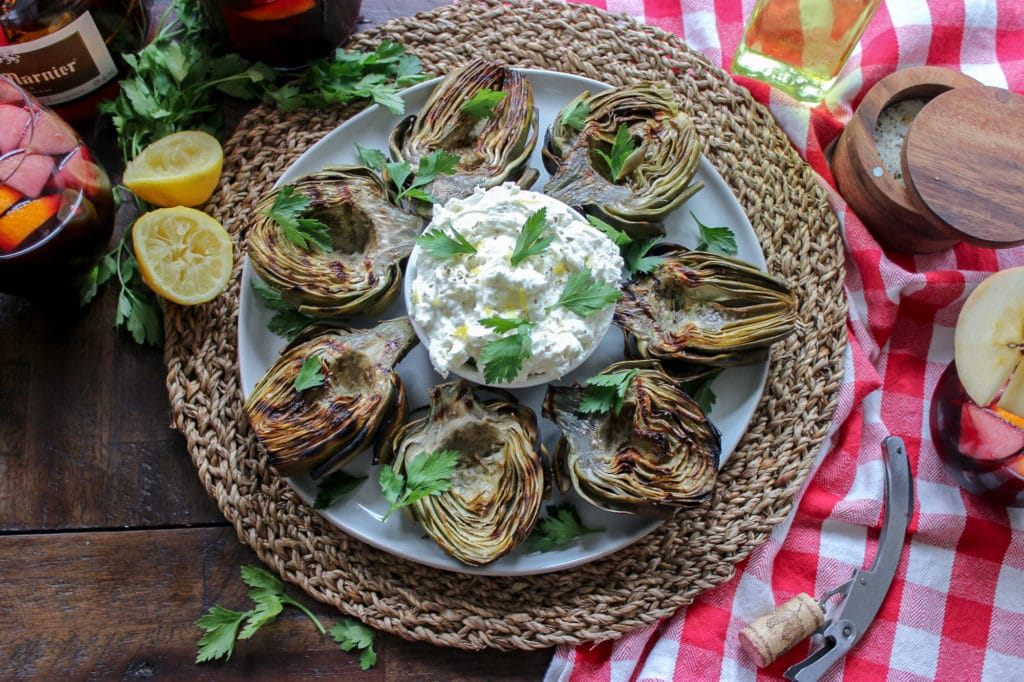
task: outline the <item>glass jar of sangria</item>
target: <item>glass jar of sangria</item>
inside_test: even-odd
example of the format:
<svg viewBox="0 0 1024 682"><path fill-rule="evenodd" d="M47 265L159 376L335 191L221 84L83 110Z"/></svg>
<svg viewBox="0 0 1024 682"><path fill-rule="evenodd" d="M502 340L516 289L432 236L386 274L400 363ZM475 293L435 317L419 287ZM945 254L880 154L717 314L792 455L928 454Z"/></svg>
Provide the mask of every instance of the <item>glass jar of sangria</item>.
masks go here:
<svg viewBox="0 0 1024 682"><path fill-rule="evenodd" d="M70 125L8 78L0 75L0 292L29 296L47 296L70 291L82 275L89 271L107 247L113 230L114 204L108 176Z"/></svg>
<svg viewBox="0 0 1024 682"><path fill-rule="evenodd" d="M328 56L350 36L355 26L361 5L361 0L207 0L211 22L220 24L232 47L246 58L280 68L294 68L303 66L316 59Z"/></svg>

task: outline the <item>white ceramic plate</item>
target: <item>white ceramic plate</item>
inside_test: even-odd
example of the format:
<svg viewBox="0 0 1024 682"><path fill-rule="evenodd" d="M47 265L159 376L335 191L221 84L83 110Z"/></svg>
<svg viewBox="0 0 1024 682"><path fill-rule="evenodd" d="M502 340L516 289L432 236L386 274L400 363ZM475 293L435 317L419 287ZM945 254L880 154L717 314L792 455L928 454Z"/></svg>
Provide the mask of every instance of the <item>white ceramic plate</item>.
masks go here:
<svg viewBox="0 0 1024 682"><path fill-rule="evenodd" d="M345 532L385 551L434 567L453 571L497 575L526 575L560 570L583 564L630 545L659 526L661 521L600 510L576 498L572 491L564 498L575 502L585 525L605 531L585 536L566 548L545 553L529 552L522 546L486 567L468 568L447 555L404 514L396 512L384 523L380 521L388 507L375 480L378 472L367 450L344 467L351 474L369 477L342 501L321 512L327 520ZM706 186L666 221L667 239L693 248L698 242L698 230L691 211L706 225L732 227L736 235L740 257L764 269L764 258L750 223L724 181L710 163L703 157L696 176ZM387 151L390 130L402 117L374 105L333 130L301 156L280 178L278 185L319 170L327 164L359 164L354 144ZM733 451L746 429L762 393L769 365L764 364L727 369L712 384L718 400L709 416L722 432L722 464ZM252 268L247 259L244 268L240 301L238 357L243 393L247 396L287 342L266 329L271 313L251 290ZM584 78L548 71L524 70L534 89L539 110L541 137L561 108L582 91L604 91L610 86ZM415 347L397 367L408 393L410 409L428 404L428 387L441 382L422 346ZM562 381L585 380L612 362L622 359L623 339L614 325L591 357ZM437 81L429 81L402 92L408 114L420 110ZM306 475L288 479L293 488L310 504L316 495L316 484ZM522 402L533 407L539 417L545 386L515 391ZM541 417L542 438L551 453L559 436L557 427ZM542 175L533 188L540 192L548 177L542 166L539 143L531 163ZM379 319L405 315L404 303L401 299ZM375 320L356 318L351 326L371 326ZM564 501L554 490L551 504Z"/></svg>

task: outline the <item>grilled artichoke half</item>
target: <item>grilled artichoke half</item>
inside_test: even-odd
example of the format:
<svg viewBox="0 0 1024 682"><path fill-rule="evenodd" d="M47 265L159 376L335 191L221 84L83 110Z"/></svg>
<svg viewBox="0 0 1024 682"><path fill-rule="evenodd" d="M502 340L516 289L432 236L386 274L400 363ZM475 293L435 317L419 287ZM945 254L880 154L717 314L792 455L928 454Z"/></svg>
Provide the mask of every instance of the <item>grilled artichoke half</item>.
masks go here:
<svg viewBox="0 0 1024 682"><path fill-rule="evenodd" d="M459 156L459 162L453 175L440 175L422 188L443 203L449 199L469 196L476 187L490 188L512 180L528 190L539 174L527 164L538 139L539 121L531 84L520 72L498 64L479 59L445 77L435 88L418 115L408 116L393 129L390 138L390 151L394 160L409 162L415 172L420 160L432 152L442 150ZM489 116L477 118L461 109L469 102L483 89L507 93L493 108ZM432 204L418 201L417 208L428 215Z"/></svg>
<svg viewBox="0 0 1024 682"><path fill-rule="evenodd" d="M665 258L650 274L638 275L623 287L624 296L616 303L615 321L626 335L629 352L643 358L725 367L754 363L767 359L770 345L792 333L796 323L796 300L788 284L739 259L689 249L675 244L659 244L649 253Z"/></svg>
<svg viewBox="0 0 1024 682"><path fill-rule="evenodd" d="M594 95L584 92L566 105L548 130L542 152L543 163L552 176L544 188L545 193L590 215L596 216L639 239L665 234L661 221L703 187L703 182L690 182L698 169L701 153L697 132L690 118L680 110L670 91L663 85L647 81L611 89ZM613 145L620 126L625 126L635 148L625 159L616 176L601 154L613 156ZM588 111L579 127L567 113L580 110Z"/></svg>
<svg viewBox="0 0 1024 682"><path fill-rule="evenodd" d="M479 395L482 390L463 380L436 386L430 389L431 402L428 416L405 424L392 438L393 468L397 474L403 474L411 461L423 453L454 450L458 452L458 461L449 490L422 498L406 508L413 518L442 549L460 562L472 566L485 565L506 554L526 538L540 515L542 502L548 493L550 477L546 460L540 451L537 417L530 408L504 398L485 400Z"/></svg>
<svg viewBox="0 0 1024 682"><path fill-rule="evenodd" d="M320 221L329 227L331 250L325 251L314 245L305 248L289 240L279 223L268 215L283 187L270 192L257 206L258 217L248 235L248 252L254 269L269 286L280 292L285 303L307 315L323 317L360 313L375 314L382 312L395 298L400 289L401 264L408 256L423 225L423 219L391 204L386 184L371 169L360 166L334 166L300 178L290 185L295 194L311 201L300 217Z"/></svg>
<svg viewBox="0 0 1024 682"><path fill-rule="evenodd" d="M571 486L584 499L595 506L611 511L662 517L669 515L673 509L694 506L710 498L714 488L721 449L720 434L696 402L681 389L678 381L663 371L657 363L641 361L625 361L610 365L601 374L636 369L619 412L583 413L579 409L585 393L583 386L548 386L542 416L555 422L563 432L554 457L555 479L563 491Z"/></svg>
<svg viewBox="0 0 1024 682"><path fill-rule="evenodd" d="M406 399L403 385L394 367L418 341L407 316L384 321L369 329L344 329L315 325L305 330L288 345L274 364L255 386L244 405L249 423L268 455L270 463L280 474L288 476L309 472L317 479L342 466L375 440L376 435L386 436L405 419ZM300 391L295 384L305 362L314 357L319 365L320 384Z"/></svg>

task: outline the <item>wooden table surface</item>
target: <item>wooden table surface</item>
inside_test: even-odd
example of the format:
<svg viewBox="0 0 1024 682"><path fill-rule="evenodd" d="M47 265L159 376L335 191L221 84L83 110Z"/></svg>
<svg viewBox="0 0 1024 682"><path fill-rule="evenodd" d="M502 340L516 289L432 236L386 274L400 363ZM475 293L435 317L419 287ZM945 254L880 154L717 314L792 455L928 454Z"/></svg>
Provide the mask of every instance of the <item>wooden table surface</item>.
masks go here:
<svg viewBox="0 0 1024 682"><path fill-rule="evenodd" d="M250 640L239 642L230 661L194 664L200 631L194 623L214 603L240 611L249 608L240 567L260 563L253 552L239 541L201 485L179 433L171 429L161 350L136 345L128 336L112 329L117 292L109 287L85 309L44 304L0 294L0 615L5 633L0 640L0 679L158 678L167 679L218 678L406 680L411 679L480 680L536 680L542 677L553 652L467 652L440 648L379 633L376 640L377 666L362 673L356 654L344 652L293 608ZM442 0L365 0L359 29L444 4ZM329 628L341 615L290 586L288 592L308 606Z"/></svg>

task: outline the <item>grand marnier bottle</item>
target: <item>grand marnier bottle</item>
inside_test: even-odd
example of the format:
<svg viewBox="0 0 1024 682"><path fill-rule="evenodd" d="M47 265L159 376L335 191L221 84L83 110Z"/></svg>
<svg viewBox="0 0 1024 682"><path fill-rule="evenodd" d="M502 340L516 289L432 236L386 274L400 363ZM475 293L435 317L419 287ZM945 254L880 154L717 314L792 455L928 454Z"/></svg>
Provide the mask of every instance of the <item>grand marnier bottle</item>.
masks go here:
<svg viewBox="0 0 1024 682"><path fill-rule="evenodd" d="M0 0L0 71L67 119L72 120L93 114L99 100L116 92L116 83L122 63L115 57L118 52L140 50L146 35L146 14L141 0Z"/></svg>

